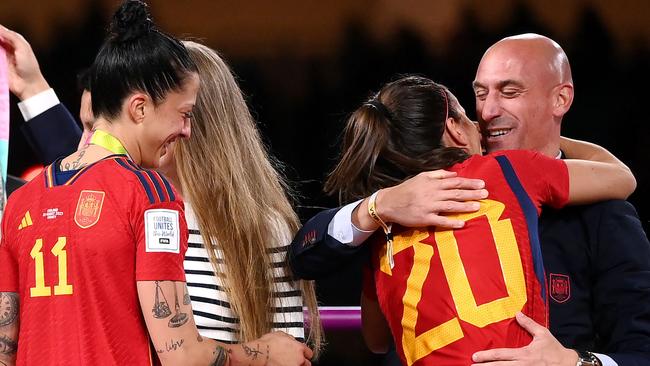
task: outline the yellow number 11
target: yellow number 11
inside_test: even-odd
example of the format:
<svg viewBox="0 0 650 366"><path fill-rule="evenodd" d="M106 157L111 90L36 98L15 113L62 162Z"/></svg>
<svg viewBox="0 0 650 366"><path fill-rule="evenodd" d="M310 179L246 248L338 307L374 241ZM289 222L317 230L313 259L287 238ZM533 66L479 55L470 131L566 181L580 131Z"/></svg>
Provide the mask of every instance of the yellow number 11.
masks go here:
<svg viewBox="0 0 650 366"><path fill-rule="evenodd" d="M43 240L39 238L36 241L30 253L35 262L35 287L30 288L30 297L36 297L51 296L51 287L45 285L45 279L44 260L42 251L43 245ZM66 237L59 237L51 251L53 255L57 257L58 261L58 269L59 279L58 284L54 286L54 295L71 295L73 292L73 286L67 283L67 253L64 249L66 242Z"/></svg>

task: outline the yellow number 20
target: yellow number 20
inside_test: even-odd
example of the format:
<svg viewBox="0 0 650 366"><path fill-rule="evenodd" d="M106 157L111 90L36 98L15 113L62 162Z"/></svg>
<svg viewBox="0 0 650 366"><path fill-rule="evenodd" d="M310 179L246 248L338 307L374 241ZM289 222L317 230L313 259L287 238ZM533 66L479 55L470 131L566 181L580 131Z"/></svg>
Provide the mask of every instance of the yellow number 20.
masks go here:
<svg viewBox="0 0 650 366"><path fill-rule="evenodd" d="M35 286L30 289L30 297L36 297L51 296L51 287L45 285L45 277L44 260L42 251L43 245L43 240L39 238L36 241L30 253L35 262ZM64 248L66 244L66 237L59 237L51 252L58 260L58 284L54 286L54 295L71 295L73 292L73 286L67 283L67 253Z"/></svg>
<svg viewBox="0 0 650 366"><path fill-rule="evenodd" d="M430 236L428 231L413 230L395 238L393 250L394 254L413 246L414 254L414 263L407 281L406 291L402 300L404 305L402 321L402 342L408 366L430 353L464 337L458 318L479 328L512 317L522 309L527 300L525 279L517 243L512 225L509 219L499 220L505 208L503 203L491 200L482 200L479 212L458 214L449 217L466 221L482 216L486 216L491 228L492 234L501 266L508 295L481 305L477 304L461 259L457 242L453 230L436 230L434 235L443 268L458 315L445 322L416 336L415 332L418 316L418 305L421 299L423 285L428 274L434 250L433 246L420 242ZM392 275L385 252L381 254L380 269L388 275Z"/></svg>

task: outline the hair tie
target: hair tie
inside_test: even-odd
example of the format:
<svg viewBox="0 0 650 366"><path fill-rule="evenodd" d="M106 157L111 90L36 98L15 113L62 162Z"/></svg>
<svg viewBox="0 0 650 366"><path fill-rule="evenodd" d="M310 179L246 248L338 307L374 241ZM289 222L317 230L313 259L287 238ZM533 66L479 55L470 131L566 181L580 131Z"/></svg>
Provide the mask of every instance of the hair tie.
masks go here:
<svg viewBox="0 0 650 366"><path fill-rule="evenodd" d="M365 104L374 108L385 117L385 118L390 119L391 115L390 112L383 103L376 99L368 100Z"/></svg>

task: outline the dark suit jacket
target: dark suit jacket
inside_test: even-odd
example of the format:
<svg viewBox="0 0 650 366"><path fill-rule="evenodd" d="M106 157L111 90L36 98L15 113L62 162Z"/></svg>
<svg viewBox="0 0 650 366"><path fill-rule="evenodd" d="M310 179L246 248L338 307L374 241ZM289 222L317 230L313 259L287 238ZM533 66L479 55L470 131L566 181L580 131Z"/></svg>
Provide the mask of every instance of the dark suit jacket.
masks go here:
<svg viewBox="0 0 650 366"><path fill-rule="evenodd" d="M59 104L34 117L22 125L22 131L31 147L37 154L44 165L48 165L59 157L66 156L75 151L81 136L81 130L72 116L65 106Z"/></svg>
<svg viewBox="0 0 650 366"><path fill-rule="evenodd" d="M625 201L608 201L591 205L571 207L559 211L545 210L540 220L540 235L549 290L551 332L566 347L608 354L621 366L632 366L650 365L650 245L633 206ZM362 249L350 247L342 244L327 234L327 226L339 209L332 209L320 213L308 221L300 230L292 243L288 256L294 274L301 278L314 279L326 276L342 266Z"/></svg>
<svg viewBox="0 0 650 366"><path fill-rule="evenodd" d="M650 365L650 245L634 207L626 201L614 200L590 205L569 207L559 211L544 209L540 222L540 236L549 289L551 331L565 347L590 350L607 354L620 365ZM564 290L563 282L568 283L568 288ZM554 282L560 287L554 289Z"/></svg>
<svg viewBox="0 0 650 366"><path fill-rule="evenodd" d="M75 151L81 136L81 131L71 114L61 103L32 118L20 127L26 139L41 161L44 165L48 165L59 157L68 155ZM8 175L7 180L7 197L26 182L22 179L14 176Z"/></svg>

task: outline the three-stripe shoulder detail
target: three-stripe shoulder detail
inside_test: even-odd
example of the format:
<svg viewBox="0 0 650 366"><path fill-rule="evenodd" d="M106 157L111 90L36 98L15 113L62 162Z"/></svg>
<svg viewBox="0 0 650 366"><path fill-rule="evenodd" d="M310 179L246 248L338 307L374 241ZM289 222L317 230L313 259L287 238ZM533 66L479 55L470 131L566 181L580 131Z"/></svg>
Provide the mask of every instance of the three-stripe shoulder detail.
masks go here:
<svg viewBox="0 0 650 366"><path fill-rule="evenodd" d="M152 170L142 168L126 158L117 158L115 160L117 164L126 170L134 174L143 187L151 204L174 201L176 198L171 185L167 179L159 173Z"/></svg>

